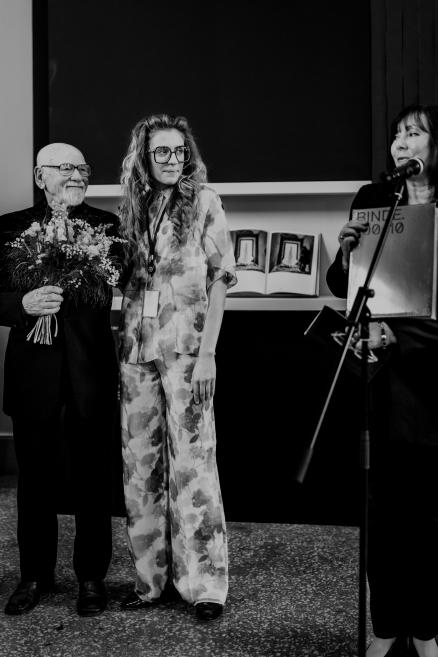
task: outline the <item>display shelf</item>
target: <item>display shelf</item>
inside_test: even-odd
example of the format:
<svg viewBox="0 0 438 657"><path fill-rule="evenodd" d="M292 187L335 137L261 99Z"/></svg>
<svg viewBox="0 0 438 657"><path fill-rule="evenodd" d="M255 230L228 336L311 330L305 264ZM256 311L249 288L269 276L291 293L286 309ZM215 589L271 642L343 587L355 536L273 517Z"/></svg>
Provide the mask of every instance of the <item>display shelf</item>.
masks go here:
<svg viewBox="0 0 438 657"><path fill-rule="evenodd" d="M343 311L346 309L346 300L337 298L332 296L312 297L231 297L227 296L225 309L228 311L320 311L325 304L336 310ZM112 310L120 310L122 298L121 296L114 296L112 306Z"/></svg>
<svg viewBox="0 0 438 657"><path fill-rule="evenodd" d="M360 187L371 181L295 181L293 182L251 182L229 183L218 183L208 182L209 186L215 189L218 194L222 196L287 195L351 195L356 193ZM119 198L121 195L121 186L117 184L109 184L107 185L89 185L87 192L87 197L92 198Z"/></svg>

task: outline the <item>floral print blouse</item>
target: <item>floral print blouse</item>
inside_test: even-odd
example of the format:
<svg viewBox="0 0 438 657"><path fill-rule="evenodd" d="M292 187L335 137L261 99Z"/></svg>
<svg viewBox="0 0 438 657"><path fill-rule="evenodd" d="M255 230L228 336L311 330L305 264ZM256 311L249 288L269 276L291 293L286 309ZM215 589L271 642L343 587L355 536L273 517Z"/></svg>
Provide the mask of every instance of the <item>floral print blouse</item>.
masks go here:
<svg viewBox="0 0 438 657"><path fill-rule="evenodd" d="M223 278L229 288L236 283L234 251L220 197L210 188L204 185L199 193L197 218L186 241L180 244L174 234L174 225L165 212L156 238L155 253L156 270L151 279L146 269L149 252L147 231L140 247L144 254L143 265L134 271L125 289L121 312L120 360L126 363L145 363L161 357L170 350L177 353L198 355L208 304L208 290L216 280ZM143 306L146 289L160 291L157 317L143 317Z"/></svg>

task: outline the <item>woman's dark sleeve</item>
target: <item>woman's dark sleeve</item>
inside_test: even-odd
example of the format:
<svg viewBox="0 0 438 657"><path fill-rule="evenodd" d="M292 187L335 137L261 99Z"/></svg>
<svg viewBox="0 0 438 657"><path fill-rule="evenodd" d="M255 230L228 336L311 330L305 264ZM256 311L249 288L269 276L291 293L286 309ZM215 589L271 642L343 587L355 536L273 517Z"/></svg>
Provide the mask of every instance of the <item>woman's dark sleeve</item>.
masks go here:
<svg viewBox="0 0 438 657"><path fill-rule="evenodd" d="M348 270L344 271L342 264L342 250L339 248L334 260L327 271L326 280L328 286L330 290L335 296L345 298L347 297L348 283ZM353 210L358 208L377 207L376 201L378 205L380 199L378 198L381 194L381 185L365 185L359 189L351 204L349 216L349 220L351 220Z"/></svg>
<svg viewBox="0 0 438 657"><path fill-rule="evenodd" d="M347 297L348 283L348 272L343 271L342 262L342 253L341 249L338 249L335 259L327 271L326 280L328 286L330 290L335 296L345 298Z"/></svg>

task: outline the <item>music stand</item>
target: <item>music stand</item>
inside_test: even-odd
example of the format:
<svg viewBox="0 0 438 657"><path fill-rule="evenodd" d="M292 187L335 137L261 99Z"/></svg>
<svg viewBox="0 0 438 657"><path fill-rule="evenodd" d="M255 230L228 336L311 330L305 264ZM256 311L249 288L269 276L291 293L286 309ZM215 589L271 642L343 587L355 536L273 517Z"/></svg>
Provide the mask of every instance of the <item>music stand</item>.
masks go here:
<svg viewBox="0 0 438 657"><path fill-rule="evenodd" d="M393 192L393 201L379 237L364 283L357 291L351 311L345 321L346 328L345 335L345 340L337 367L333 378L315 430L309 445L305 451L296 476L298 482L303 483L313 455L315 445L322 425L355 331L360 331L360 338L362 342L360 387L362 404L361 409L360 445L361 499L359 554L359 608L358 631L358 657L365 657L366 649L367 577L368 513L369 437L369 387L368 364L369 351L368 347L370 312L366 304L369 298L374 295L374 291L369 286L381 255L393 217L402 197L403 181L398 181Z"/></svg>

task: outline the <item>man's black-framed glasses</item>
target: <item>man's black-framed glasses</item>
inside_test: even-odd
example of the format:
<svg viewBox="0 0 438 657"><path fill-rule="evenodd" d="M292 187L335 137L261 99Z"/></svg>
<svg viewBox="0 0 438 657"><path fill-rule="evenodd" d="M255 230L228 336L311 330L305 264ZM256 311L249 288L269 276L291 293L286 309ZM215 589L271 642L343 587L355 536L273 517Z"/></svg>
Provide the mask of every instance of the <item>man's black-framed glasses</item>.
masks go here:
<svg viewBox="0 0 438 657"><path fill-rule="evenodd" d="M161 164L168 163L174 153L176 158L179 163L184 163L189 161L190 157L190 150L188 146L179 146L172 150L169 146L159 146L154 149L149 151L149 153L153 154L154 159L157 164Z"/></svg>
<svg viewBox="0 0 438 657"><path fill-rule="evenodd" d="M89 178L91 174L91 166L87 164L74 165L74 164L66 162L59 165L54 165L44 164L39 166L41 166L59 169L60 174L67 177L73 174L76 168L80 174L84 178Z"/></svg>

